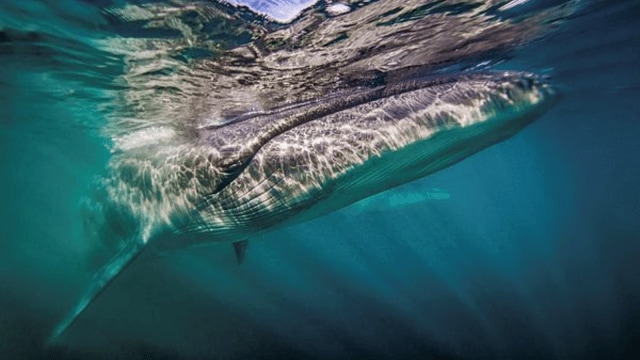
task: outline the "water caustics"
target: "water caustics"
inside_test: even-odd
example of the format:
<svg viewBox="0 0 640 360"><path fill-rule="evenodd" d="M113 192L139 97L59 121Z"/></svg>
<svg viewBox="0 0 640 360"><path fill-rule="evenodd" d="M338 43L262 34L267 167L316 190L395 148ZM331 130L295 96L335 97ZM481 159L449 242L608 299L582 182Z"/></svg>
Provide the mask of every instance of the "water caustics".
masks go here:
<svg viewBox="0 0 640 360"><path fill-rule="evenodd" d="M112 142L112 156L87 205L87 233L119 250L119 254L95 275L93 284L68 317L56 329L50 340L55 341L103 290L144 248L162 251L217 242L233 242L239 261L243 260L248 238L281 226L313 219L385 190L436 172L517 133L552 105L557 93L544 77L525 72L491 70L485 59L507 57L510 51L546 34L575 10L575 2L513 14L505 1L408 1L399 6L396 1L353 2L340 8L321 2L308 9L288 25L272 22L243 8L223 3L176 2L109 7L103 12L117 35L93 40L98 47L123 58L127 67L115 82L119 87L108 122L101 131ZM139 27L137 36L124 36L133 26Z"/></svg>

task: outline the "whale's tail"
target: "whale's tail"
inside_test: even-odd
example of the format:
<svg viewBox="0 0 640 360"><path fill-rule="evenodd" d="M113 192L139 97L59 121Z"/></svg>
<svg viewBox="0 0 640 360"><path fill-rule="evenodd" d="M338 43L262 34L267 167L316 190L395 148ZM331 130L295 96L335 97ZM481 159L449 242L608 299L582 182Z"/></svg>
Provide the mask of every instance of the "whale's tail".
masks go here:
<svg viewBox="0 0 640 360"><path fill-rule="evenodd" d="M138 239L131 241L116 255L94 275L91 285L85 292L71 312L57 325L47 341L47 344L53 344L78 318L95 300L112 281L136 258L141 254L145 246L144 242Z"/></svg>

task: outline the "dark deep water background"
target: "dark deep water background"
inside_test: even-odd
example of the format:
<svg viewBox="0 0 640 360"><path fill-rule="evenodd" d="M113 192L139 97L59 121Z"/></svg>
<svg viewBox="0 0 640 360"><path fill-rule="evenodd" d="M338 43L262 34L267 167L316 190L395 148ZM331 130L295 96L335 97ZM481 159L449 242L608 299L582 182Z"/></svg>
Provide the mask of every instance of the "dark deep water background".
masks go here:
<svg viewBox="0 0 640 360"><path fill-rule="evenodd" d="M424 202L390 209L377 209L354 216L345 211L252 240L245 264L237 266L230 246L216 246L190 250L159 258L144 258L132 265L73 327L59 346L47 350L42 343L57 321L68 311L90 279L96 250L84 241L79 203L93 177L101 171L109 156L98 130L111 89L96 92L87 85L120 70L119 57L99 52L88 53L81 40L91 35L90 23L98 12L86 2L59 1L52 12L38 13L38 2L27 3L39 25L24 23L25 33L0 37L0 151L3 170L0 245L0 357L4 359L95 358L254 358L438 358L631 359L640 357L640 67L640 3L633 1L585 1L579 11L556 32L517 51L511 60L497 67L550 73L564 95L554 109L519 135L418 183L425 188L440 187L452 194L448 200ZM0 27L14 28L22 21L10 5L1 5ZM79 39L64 58L53 50L67 34ZM29 47L30 28L46 27L53 37L37 39L39 46ZM86 64L102 63L100 70Z"/></svg>

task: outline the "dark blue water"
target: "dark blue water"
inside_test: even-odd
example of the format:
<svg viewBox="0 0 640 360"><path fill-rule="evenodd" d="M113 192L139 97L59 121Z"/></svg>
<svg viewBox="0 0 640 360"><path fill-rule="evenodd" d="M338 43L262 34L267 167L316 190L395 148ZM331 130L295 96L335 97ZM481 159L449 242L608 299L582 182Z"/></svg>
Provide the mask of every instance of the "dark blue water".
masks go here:
<svg viewBox="0 0 640 360"><path fill-rule="evenodd" d="M245 262L239 267L229 246L211 246L141 259L126 270L55 346L45 347L45 339L86 288L94 271L110 256L110 249L85 239L81 202L110 157L103 129L118 111L116 100L126 89L116 80L127 68L122 55L95 42L136 28L113 27L104 9L124 2L67 0L53 3L9 1L0 5L0 151L3 169L0 244L0 354L7 359L164 359L381 358L526 359L633 359L640 355L640 96L640 4L633 1L582 1L574 13L542 38L512 51L495 66L550 74L563 97L551 111L515 137L417 183L391 191L401 194L422 189L445 189L449 197L355 212L346 210L253 239ZM523 7L550 6L550 2L531 0ZM246 40L224 38L229 47Z"/></svg>

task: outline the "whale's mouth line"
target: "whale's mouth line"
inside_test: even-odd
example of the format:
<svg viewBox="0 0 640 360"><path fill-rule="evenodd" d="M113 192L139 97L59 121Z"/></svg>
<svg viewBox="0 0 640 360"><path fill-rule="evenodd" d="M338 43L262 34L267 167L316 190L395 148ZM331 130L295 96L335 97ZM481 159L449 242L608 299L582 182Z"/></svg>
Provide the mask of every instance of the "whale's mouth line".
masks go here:
<svg viewBox="0 0 640 360"><path fill-rule="evenodd" d="M265 111L251 111L225 119L219 124L211 124L198 127L197 130L213 130L222 128L257 117L264 116L274 116L282 114L286 114L307 107L312 107L321 103L338 99L345 96L353 97L355 94L380 91L384 92L385 89L392 89L381 97L388 97L430 86L442 85L459 81L461 76L468 75L490 75L504 73L499 71L483 70L485 71L465 72L450 72L423 74L421 76L409 79L404 78L390 81L391 82L374 83L370 86L358 86L350 88L339 89L336 93L326 95L320 98L297 103L289 104Z"/></svg>
<svg viewBox="0 0 640 360"><path fill-rule="evenodd" d="M507 71L487 69L481 70L449 71L425 73L413 78L391 78L378 82L372 83L371 86L358 86L350 88L339 89L336 93L327 95L320 98L297 103L289 104L268 110L258 111L251 111L238 115L224 119L218 124L210 124L197 127L196 130L217 130L231 125L258 117L269 116L274 116L285 114L307 107L312 107L321 103L335 100L347 96L352 97L355 95L370 92L381 91L381 98L388 97L429 87L456 83L467 78L472 81L473 77L482 76L492 76L513 75L517 74L522 75L522 79L542 81L546 82L551 78L547 75L543 75L529 72L519 71ZM374 101L380 98L376 98L366 102Z"/></svg>

